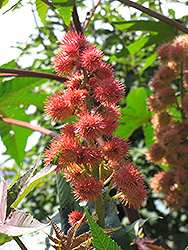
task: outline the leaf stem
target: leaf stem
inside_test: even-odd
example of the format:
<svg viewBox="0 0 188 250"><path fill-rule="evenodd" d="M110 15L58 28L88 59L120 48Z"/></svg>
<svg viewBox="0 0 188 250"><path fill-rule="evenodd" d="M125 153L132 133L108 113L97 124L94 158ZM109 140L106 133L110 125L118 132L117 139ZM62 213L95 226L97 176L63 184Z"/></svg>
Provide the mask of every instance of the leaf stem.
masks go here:
<svg viewBox="0 0 188 250"><path fill-rule="evenodd" d="M17 243L22 250L28 250L24 244L23 243L18 236L13 236L13 238Z"/></svg>
<svg viewBox="0 0 188 250"><path fill-rule="evenodd" d="M95 206L96 214L98 215L98 219L97 223L101 228L105 228L105 217L104 206L104 202L102 198L100 199L95 199Z"/></svg>
<svg viewBox="0 0 188 250"><path fill-rule="evenodd" d="M79 33L83 33L83 29L82 29L81 25L77 11L76 4L75 4L73 8L72 16L74 25L75 26L75 30Z"/></svg>
<svg viewBox="0 0 188 250"><path fill-rule="evenodd" d="M84 33L90 21L93 16L95 11L99 4L100 4L101 0L98 0L98 1L95 6L94 6L90 12L89 18L88 16L84 24L83 29L83 31Z"/></svg>
<svg viewBox="0 0 188 250"><path fill-rule="evenodd" d="M113 185L113 181L111 181L104 195L104 199L103 197L104 201L105 203L107 200L107 198L110 192Z"/></svg>
<svg viewBox="0 0 188 250"><path fill-rule="evenodd" d="M112 173L104 182L103 184L106 185L110 180L111 182L111 178L112 179L114 174Z"/></svg>
<svg viewBox="0 0 188 250"><path fill-rule="evenodd" d="M119 193L107 199L107 201L110 201L120 197L122 194L122 192Z"/></svg>
<svg viewBox="0 0 188 250"><path fill-rule="evenodd" d="M67 81L67 79L68 78L64 77L49 73L40 72L28 70L15 69L1 68L0 69L0 73L6 73L8 73L7 76L7 77L10 76L9 74L14 74L14 76L19 77L32 77L41 78L45 78L53 80L56 80L63 83ZM5 77L5 75L3 74L2 76ZM1 74L0 74L0 78L1 76Z"/></svg>
<svg viewBox="0 0 188 250"><path fill-rule="evenodd" d="M41 133L49 136L53 138L54 137L58 137L58 134L53 132L53 131L47 129L42 127L36 126L31 125L30 123L21 121L19 120L8 118L6 118L1 115L0 116L0 120L6 123L15 125L27 128L31 130L40 132Z"/></svg>
<svg viewBox="0 0 188 250"><path fill-rule="evenodd" d="M180 68L180 78L179 85L181 100L181 108L182 106L182 104L183 98L185 94L185 90L183 84L183 76L184 72L183 70L184 66L183 63L181 63ZM184 109L181 109L181 114L182 120L185 120L186 118L185 114L183 110Z"/></svg>
<svg viewBox="0 0 188 250"><path fill-rule="evenodd" d="M52 10L53 10L57 9L55 8L53 3L48 1L49 0L40 0L49 6Z"/></svg>
<svg viewBox="0 0 188 250"><path fill-rule="evenodd" d="M179 30L187 34L188 34L188 28L187 28L183 25L180 23L165 16L154 11L139 4L135 2L133 2L129 0L120 0L118 1L126 5L137 9L144 13L148 14L148 15L153 17Z"/></svg>

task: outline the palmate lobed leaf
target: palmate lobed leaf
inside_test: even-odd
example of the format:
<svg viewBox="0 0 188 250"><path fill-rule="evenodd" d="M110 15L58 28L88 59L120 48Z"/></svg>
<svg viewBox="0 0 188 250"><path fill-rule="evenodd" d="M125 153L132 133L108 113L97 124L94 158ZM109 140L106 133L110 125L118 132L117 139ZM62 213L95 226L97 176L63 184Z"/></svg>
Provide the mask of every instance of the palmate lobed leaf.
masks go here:
<svg viewBox="0 0 188 250"><path fill-rule="evenodd" d="M27 141L28 136L31 135L32 131L28 129L11 124L9 124L5 123L0 120L0 134L1 138L7 149L7 151L3 154L7 154L9 155L15 160L18 165L23 162L23 160L25 155L25 151L24 151ZM25 113L23 109L15 107L13 108L8 106L8 105L4 107L4 111L0 110L0 111L4 117L9 116L7 117L12 116L12 118L26 122L29 122L29 118Z"/></svg>
<svg viewBox="0 0 188 250"><path fill-rule="evenodd" d="M137 89L135 89L130 92L127 96L126 100L127 106L121 109L122 117L120 120L120 125L116 133L124 137L128 137L131 136L134 131L140 127L150 122L151 116L147 109L147 105L146 101L149 96L151 92L147 89L143 87ZM149 136L153 137L153 135L146 135Z"/></svg>
<svg viewBox="0 0 188 250"><path fill-rule="evenodd" d="M38 94L34 94L30 91L32 90L37 86L39 86L45 83L46 79L27 77L16 77L12 79L7 81L1 81L0 84L0 111L4 106L9 104L10 106L21 105L28 105L32 104L37 106L37 107L41 108L44 106L43 102L46 95L37 93Z"/></svg>
<svg viewBox="0 0 188 250"><path fill-rule="evenodd" d="M46 82L46 79L26 77L22 77L18 78L16 77L10 80L4 80L0 79L0 114L4 117L6 117L30 123L29 116L25 113L25 109L30 105L35 105L39 109L43 110L44 105L44 101L47 95L45 94L34 93L30 92L36 87ZM15 160L18 165L23 162L25 154L24 150L26 145L28 136L33 132L26 128L16 126L11 124L7 124L0 121L0 134L1 138L7 149L5 153L11 156ZM14 61L12 61L7 64L1 66L6 67L12 68L16 67Z"/></svg>
<svg viewBox="0 0 188 250"><path fill-rule="evenodd" d="M110 22L122 31L128 32L143 31L143 33L138 40L124 47L123 48L120 52L116 53L116 55L111 56L110 61L110 62L115 60L121 62L123 57L124 58L130 54L139 52L140 50L148 47L152 45L157 45L168 41L173 38L177 35L177 30L173 27L160 21L142 20L129 21L121 20L116 21L110 20ZM155 53L150 56L146 58L143 58L140 63L144 65L140 72L139 71L140 76L144 71L146 69L153 63L156 58L156 53Z"/></svg>
<svg viewBox="0 0 188 250"><path fill-rule="evenodd" d="M90 228L93 239L94 248L97 250L109 250L107 249L114 250L120 250L121 248L121 247L117 245L117 243L104 233L102 229L94 222L89 214L89 213L86 208L84 208L86 213L87 218L89 223Z"/></svg>

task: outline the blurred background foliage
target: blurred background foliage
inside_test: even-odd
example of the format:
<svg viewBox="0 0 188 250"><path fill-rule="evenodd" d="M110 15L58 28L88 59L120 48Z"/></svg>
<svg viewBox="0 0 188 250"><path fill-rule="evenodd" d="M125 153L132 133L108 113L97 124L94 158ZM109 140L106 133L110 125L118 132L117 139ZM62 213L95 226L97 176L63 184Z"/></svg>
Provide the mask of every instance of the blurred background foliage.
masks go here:
<svg viewBox="0 0 188 250"><path fill-rule="evenodd" d="M145 88L138 97L138 101L145 100L150 93L148 87L149 81L160 64L156 56L156 49L163 43L167 41L172 41L175 36L182 33L167 24L157 21L145 14L132 8L127 7L119 2L111 0L107 1L103 0L98 7L85 32L86 36L90 42L100 47L106 56L106 60L112 64L117 77L126 85L126 95L121 104L123 116L125 111L125 121L127 118L127 107L126 96L133 91L139 88ZM167 209L160 199L160 194L152 193L149 186L151 179L161 166L154 165L148 162L144 156L148 148L152 143L152 129L150 125L150 115L148 114L147 118L141 123L129 130L128 135L124 134L125 123L120 121L120 128L119 133L129 137L132 144L131 159L141 170L145 176L146 183L148 187L148 200L146 206L139 210L144 219L150 218L145 225L148 233L151 238L158 238L160 244L164 247L171 250L184 249L188 243L188 208L183 208L179 211L171 211ZM18 42L16 47L20 49L20 56L14 60L16 64L12 67L33 70L51 70L53 57L58 51L58 42L65 34L67 30L66 22L62 20L61 13L44 5L40 6L38 1L28 1L32 6L33 13L36 23L36 30L35 34L31 34L27 41L23 44ZM32 214L40 220L44 221L46 218L44 211L49 215L53 214L58 208L58 203L55 174L49 174L24 200L20 206L21 209ZM1 164L1 175L5 178L11 181L20 169L22 173L34 165L39 156L50 142L51 138L38 133L38 138L35 145L25 153L24 162L20 165L15 164L11 167L6 167L6 162ZM54 123L47 119L42 109L35 106L31 103L22 107L32 123L49 129L58 132L61 128L60 124ZM65 87L63 83L48 80L43 84L34 88L33 93L48 95ZM82 25L89 16L90 12L96 1L88 1L80 0L76 2L78 12ZM174 1L150 1L140 0L136 2L143 5L157 12L163 14L163 3L174 3ZM176 9L169 9L164 11L167 12L169 17L185 25L187 24L188 18L187 14L176 20ZM7 236L0 234L0 244L4 243L9 238ZM24 66L25 58L30 58L30 65ZM22 2L20 1L13 9L22 8ZM123 216L122 223L128 224L127 218ZM135 108L139 107L135 102ZM182 4L186 5L188 3L184 2ZM147 112L147 106L145 108Z"/></svg>

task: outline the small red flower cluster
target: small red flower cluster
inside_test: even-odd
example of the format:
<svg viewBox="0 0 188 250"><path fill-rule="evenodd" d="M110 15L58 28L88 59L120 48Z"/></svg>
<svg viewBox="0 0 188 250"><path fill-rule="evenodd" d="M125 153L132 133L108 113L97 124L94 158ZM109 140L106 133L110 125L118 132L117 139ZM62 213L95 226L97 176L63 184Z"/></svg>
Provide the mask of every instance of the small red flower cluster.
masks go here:
<svg viewBox="0 0 188 250"><path fill-rule="evenodd" d="M124 85L114 77L114 72L110 65L105 63L103 54L97 47L88 44L84 35L71 32L68 32L64 39L62 40L59 53L54 61L54 67L57 73L61 75L69 74L66 83L66 90L54 94L47 99L45 109L46 113L52 120L64 123L69 118L73 117L72 122L65 123L58 138L54 139L49 147L45 152L45 163L48 164L58 155L59 159L57 167L57 171L64 171L65 176L71 183L76 199L82 201L91 201L102 198L102 192L104 180L114 175L111 179L116 185L121 197L124 202L129 202L135 207L140 207L146 198L146 193L143 178L136 168L133 164L125 163L130 148L128 140L120 137L113 134L116 130L118 126L118 120L121 116L119 102L124 95Z"/></svg>
<svg viewBox="0 0 188 250"><path fill-rule="evenodd" d="M85 214L80 211L75 210L77 211L72 211L69 215L68 221L71 226L72 226L77 223L77 222L81 220L81 219L84 215Z"/></svg>
<svg viewBox="0 0 188 250"><path fill-rule="evenodd" d="M156 142L151 147L147 153L147 156L150 161L156 164L168 165L169 169L167 172L163 171L154 176L151 186L155 192L162 192L165 196L164 201L169 208L177 210L186 204L188 196L188 183L184 177L188 178L188 95L187 91L188 81L187 75L188 65L188 35L184 35L176 38L172 44L168 43L163 44L158 50L158 55L161 61L166 64L166 65L159 68L159 69L151 80L150 86L154 93L148 101L149 109L155 112L152 121L153 126L155 130L155 138Z"/></svg>

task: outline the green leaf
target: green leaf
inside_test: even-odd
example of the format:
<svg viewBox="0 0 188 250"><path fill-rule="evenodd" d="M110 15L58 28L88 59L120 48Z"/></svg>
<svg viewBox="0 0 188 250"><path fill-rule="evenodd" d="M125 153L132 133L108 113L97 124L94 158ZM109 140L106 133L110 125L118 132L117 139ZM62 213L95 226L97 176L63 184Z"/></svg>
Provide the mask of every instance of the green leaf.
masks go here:
<svg viewBox="0 0 188 250"><path fill-rule="evenodd" d="M74 196L72 192L71 193L71 188L69 184L61 174L62 173L58 173L57 176L57 185L58 197L60 208L60 213L62 230L65 232L69 228L68 219L68 215L71 211L76 210L81 210L81 209L78 202L74 199Z"/></svg>
<svg viewBox="0 0 188 250"><path fill-rule="evenodd" d="M11 10L13 11L20 3L22 0L20 0L16 3L3 13L4 14ZM4 6L9 2L6 2L6 0L5 1L6 3L2 5ZM3 0L3 2L4 2L4 1Z"/></svg>
<svg viewBox="0 0 188 250"><path fill-rule="evenodd" d="M25 105L27 106L31 104L35 105L39 109L43 110L44 105L44 101L47 95L46 94L32 93L31 90L40 85L46 82L46 79L36 78L19 78L15 77L14 79L3 81L1 78L0 85L0 114L5 117L22 121L29 123L30 121L29 116L25 112ZM28 136L31 135L32 131L26 128L18 126L11 124L5 123L0 120L0 133L2 140L5 145L7 149L6 154L10 155L15 160L18 165L23 162L25 154L24 150L26 145ZM13 66L14 62L13 61L8 64Z"/></svg>
<svg viewBox="0 0 188 250"><path fill-rule="evenodd" d="M7 214L11 213L10 212L10 208L13 202L17 199L18 195L19 194L21 190L28 181L32 176L37 167L37 163L23 175L16 181L15 180L14 184L9 187L7 191ZM17 177L16 178L17 180Z"/></svg>
<svg viewBox="0 0 188 250"><path fill-rule="evenodd" d="M11 69L16 67L16 65L15 60L13 60L0 66L2 68L11 68Z"/></svg>
<svg viewBox="0 0 188 250"><path fill-rule="evenodd" d="M125 48L124 47L122 52L117 53L117 57L125 56L127 54L127 50L128 50L130 54L138 51L145 47L152 46L150 45L162 43L161 42L169 40L177 35L177 30L171 26L160 21L154 21L148 20L146 21L144 20L126 21L122 20L124 21L111 21L112 24L122 31L130 32L139 31L148 31L150 32L149 36L144 34L139 40L132 43ZM149 59L148 60L148 65L153 59L154 61L154 56Z"/></svg>
<svg viewBox="0 0 188 250"><path fill-rule="evenodd" d="M91 232L93 239L94 248L97 250L109 250L107 249L114 250L120 250L121 248L121 247L117 245L117 243L104 233L100 227L94 222L89 214L89 213L86 208L84 208L89 224Z"/></svg>
<svg viewBox="0 0 188 250"><path fill-rule="evenodd" d="M135 236L137 235L139 230L149 219L150 218L144 219L141 218L135 221L130 225L124 226L123 227L126 233L127 233L132 230L134 230Z"/></svg>
<svg viewBox="0 0 188 250"><path fill-rule="evenodd" d="M137 30L144 31L150 31L167 34L174 34L176 33L176 29L173 27L161 21L142 20L129 21L122 20L124 21L111 21L112 24L122 31L139 31Z"/></svg>
<svg viewBox="0 0 188 250"><path fill-rule="evenodd" d="M69 26L70 24L70 19L72 15L74 3L75 3L75 0L53 0L51 1L55 4L54 5L58 10L63 19L64 22L66 26Z"/></svg>
<svg viewBox="0 0 188 250"><path fill-rule="evenodd" d="M140 51L148 41L149 39L149 37L145 37L141 38L137 41L133 43L132 43L128 46L126 47L130 54Z"/></svg>
<svg viewBox="0 0 188 250"><path fill-rule="evenodd" d="M154 128L152 126L151 122L147 122L149 123L144 124L142 128L145 136L145 143L147 147L149 147L154 144L155 140L154 139Z"/></svg>
<svg viewBox="0 0 188 250"><path fill-rule="evenodd" d="M183 250L188 250L188 245L187 247Z"/></svg>
<svg viewBox="0 0 188 250"><path fill-rule="evenodd" d="M120 124L118 130L117 129L117 134L124 136L122 137L127 137L131 136L134 131L145 124L146 124L150 121L151 117L151 112L150 114L147 110L147 106L146 101L149 96L151 92L147 89L143 87L133 90L127 95L126 100L127 105L126 107L121 109L122 116L120 120Z"/></svg>
<svg viewBox="0 0 188 250"><path fill-rule="evenodd" d="M48 165L42 169L36 174L22 187L20 197L19 195L18 199L10 206L14 208L18 206L18 205L26 196L29 192L39 184L42 179L57 168L57 166L55 165L50 164Z"/></svg>
<svg viewBox="0 0 188 250"><path fill-rule="evenodd" d="M67 203L75 203L76 207L76 209L79 208L77 201L76 203L75 201L73 193L71 192L71 188L69 184L65 179L59 172L57 175L57 185L58 189L59 201L61 207L66 207Z"/></svg>
<svg viewBox="0 0 188 250"><path fill-rule="evenodd" d="M39 86L46 82L46 79L27 77L16 77L12 79L7 81L1 81L0 84L0 113L2 108L3 111L4 106L8 105L12 106L16 106L20 107L20 105L28 105L32 104L36 106L41 109L42 107L43 109L44 104L43 102L47 95L45 94L38 94L40 93L35 94L30 91L35 88L37 86Z"/></svg>
<svg viewBox="0 0 188 250"><path fill-rule="evenodd" d="M1 138L3 142L7 149L5 153L3 154L7 154L11 156L16 162L19 166L22 163L25 155L25 151L24 151L27 141L28 136L31 135L32 131L26 128L25 128L11 124L9 124L5 123L0 120L0 132ZM13 108L9 108L8 103L6 107L5 105L2 110L0 106L0 112L4 117L8 117L15 118L18 120L24 121L25 122L29 122L29 118L25 113L23 109L17 107Z"/></svg>
<svg viewBox="0 0 188 250"><path fill-rule="evenodd" d="M35 0L36 8L42 23L45 25L47 11L48 9L48 5L46 4L41 0Z"/></svg>
<svg viewBox="0 0 188 250"><path fill-rule="evenodd" d="M139 72L140 76L148 67L150 67L156 59L157 58L157 54L155 53L154 52L151 56L147 57L146 62L145 60L145 64Z"/></svg>
<svg viewBox="0 0 188 250"><path fill-rule="evenodd" d="M9 1L10 0L0 0L0 8L4 7Z"/></svg>

